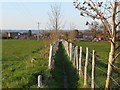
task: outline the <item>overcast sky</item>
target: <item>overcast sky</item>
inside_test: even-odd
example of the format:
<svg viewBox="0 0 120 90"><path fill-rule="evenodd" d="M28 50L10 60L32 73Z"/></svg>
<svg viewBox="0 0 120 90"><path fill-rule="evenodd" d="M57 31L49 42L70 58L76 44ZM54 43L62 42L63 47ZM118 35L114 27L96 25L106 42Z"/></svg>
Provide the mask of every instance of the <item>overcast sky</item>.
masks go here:
<svg viewBox="0 0 120 90"><path fill-rule="evenodd" d="M2 19L1 23L0 24L1 27L3 31L5 29L20 30L24 30L28 29L26 30L32 29L30 30L37 29L37 22L39 22L41 23L40 26L41 29L45 29L47 28L46 24L47 26L48 18L48 13L50 10L50 6L55 4L55 2L2 2L0 3L1 5L0 16ZM92 20L88 17L82 17L77 9L75 9L72 2L58 2L56 3L61 4L62 13L63 19L63 23L65 23L65 28L63 29L70 29L70 24L74 25L77 29L84 30L82 29L87 29L87 26L85 25L86 21L90 21Z"/></svg>

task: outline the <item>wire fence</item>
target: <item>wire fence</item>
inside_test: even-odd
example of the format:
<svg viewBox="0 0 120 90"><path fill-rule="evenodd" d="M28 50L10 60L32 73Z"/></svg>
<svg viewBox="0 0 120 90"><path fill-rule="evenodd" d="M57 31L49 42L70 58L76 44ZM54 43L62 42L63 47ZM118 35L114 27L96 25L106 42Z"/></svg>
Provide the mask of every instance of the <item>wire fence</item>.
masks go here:
<svg viewBox="0 0 120 90"><path fill-rule="evenodd" d="M97 62L100 62L100 63L105 65L105 67L100 68L100 66L99 66L100 64L97 63L95 67L97 69L97 71L99 71L103 73L107 76L107 67L105 72L105 68L106 66L108 66L108 64L112 65L116 70L120 70L120 68L112 64L110 64L109 62L107 63L107 62L104 62L104 60L108 60L108 58L99 58L99 56L96 55L95 57ZM111 79L112 79L113 82L116 84L117 86L120 87L120 84L113 78L113 76L112 77L110 76ZM91 61L91 58L89 57L88 63L92 65L92 61ZM87 73L88 76L90 81L91 81L92 78ZM95 85L99 88L101 87L95 82ZM68 52L67 50L69 48L69 43L67 44L67 48L66 51ZM91 56L93 55L93 53L89 51L89 54ZM76 46L73 46L73 51L72 52L74 52L75 49L74 49ZM82 60L84 60L85 61L85 59L83 59L84 56L86 55L84 54L84 56L82 57ZM79 52L78 52L78 57L79 57ZM64 45L65 48L66 46ZM82 61L82 63L84 62ZM74 61L75 59L73 61ZM66 42L67 43L67 42ZM82 52L83 53L83 52ZM84 53L85 53L85 52ZM74 62L73 63L74 63ZM98 65L98 66L97 65ZM103 69L104 68L104 69Z"/></svg>
<svg viewBox="0 0 120 90"><path fill-rule="evenodd" d="M114 78L110 76L110 78L114 81L116 85L120 87L120 84L114 79L112 79ZM107 72L103 70L97 66L96 65L96 69L100 70L101 71L107 75ZM87 62L90 64L91 64L91 62Z"/></svg>

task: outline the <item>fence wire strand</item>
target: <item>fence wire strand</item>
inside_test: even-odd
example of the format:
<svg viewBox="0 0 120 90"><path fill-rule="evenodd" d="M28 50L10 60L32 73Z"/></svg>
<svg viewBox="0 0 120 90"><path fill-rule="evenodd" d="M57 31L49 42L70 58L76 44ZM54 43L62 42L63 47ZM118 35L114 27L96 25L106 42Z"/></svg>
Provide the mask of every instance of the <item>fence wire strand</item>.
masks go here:
<svg viewBox="0 0 120 90"><path fill-rule="evenodd" d="M110 77L116 84L117 85L120 87L120 84L114 79L112 79L114 78L110 76ZM104 71L100 68L96 66L96 68L105 73L106 74L108 73ZM87 62L90 64L91 64L89 61Z"/></svg>
<svg viewBox="0 0 120 90"><path fill-rule="evenodd" d="M97 87L100 88L98 84L95 82L94 82ZM87 75L90 79L91 82L92 78L87 74Z"/></svg>
<svg viewBox="0 0 120 90"><path fill-rule="evenodd" d="M107 58L103 59L102 59L97 56L96 55L96 59L107 65L109 64L102 61L103 60L107 60ZM111 64L113 67L120 70L120 68L112 64ZM92 56L92 52L88 52L91 54Z"/></svg>
<svg viewBox="0 0 120 90"><path fill-rule="evenodd" d="M107 60L109 58L102 59L97 56L96 57L97 61L98 60L106 65L108 65L108 63L107 62L103 62L103 60ZM95 68L101 71L107 75L107 72L103 70L96 65ZM114 79L112 79L114 78L110 76L110 77L115 83L117 85L120 87L120 84ZM119 70L120 70L120 68L112 64L109 65L111 65L115 68ZM92 78L87 74L89 79L90 79L91 82ZM92 61L91 63L88 59L88 63L92 65ZM99 87L99 86L95 81L96 86ZM89 52L91 56L92 54L93 56L92 52ZM85 62L85 59L81 59L84 60Z"/></svg>

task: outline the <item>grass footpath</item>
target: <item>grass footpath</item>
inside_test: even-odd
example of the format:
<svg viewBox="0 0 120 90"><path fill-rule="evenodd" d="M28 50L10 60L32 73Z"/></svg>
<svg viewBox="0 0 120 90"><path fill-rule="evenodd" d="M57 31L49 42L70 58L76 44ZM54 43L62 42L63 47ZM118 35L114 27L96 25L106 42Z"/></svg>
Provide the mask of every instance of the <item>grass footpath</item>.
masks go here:
<svg viewBox="0 0 120 90"><path fill-rule="evenodd" d="M58 47L58 49L55 56L55 60L54 64L55 64L54 68L51 72L52 76L52 78L49 83L49 87L56 88L62 88L66 87L64 86L66 82L64 82L66 77L64 76L64 72L63 71L65 70L62 70L65 69L66 73L65 71L66 74L68 83L67 83L69 88L75 88L79 87L78 82L79 79L76 69L74 68L72 63L67 55L65 50L61 42L60 43ZM63 68L63 64L64 66L64 68ZM64 61L64 64L63 63Z"/></svg>
<svg viewBox="0 0 120 90"><path fill-rule="evenodd" d="M2 40L2 87L5 88L37 88L37 78L40 73L43 77L43 83L46 83L47 77L50 74L48 68L48 53L46 53L50 50L47 51L47 46L49 50L49 45L51 41L49 40Z"/></svg>

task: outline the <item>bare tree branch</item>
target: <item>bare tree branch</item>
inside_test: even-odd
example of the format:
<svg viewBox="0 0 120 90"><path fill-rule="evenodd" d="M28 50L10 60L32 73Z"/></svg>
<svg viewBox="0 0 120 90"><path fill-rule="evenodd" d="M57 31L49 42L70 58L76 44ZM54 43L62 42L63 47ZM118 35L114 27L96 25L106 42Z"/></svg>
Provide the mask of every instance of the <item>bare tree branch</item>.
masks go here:
<svg viewBox="0 0 120 90"><path fill-rule="evenodd" d="M81 11L81 15L84 16L86 15L86 16L90 16L91 18L93 18L93 19L100 19L104 25L108 27L106 28L109 33L110 36L109 37L112 37L112 34L111 34L111 26L110 23L106 20L112 16L107 17L104 17L103 14L100 10L97 9L97 7L98 5L95 4L92 0L87 1L85 0L84 4L87 4L88 5L89 10L83 6L80 5L81 4L76 1L76 2L74 2L74 4L77 9ZM99 3L99 5L102 5L102 3L101 4ZM93 12L96 12L96 13L93 13ZM90 3L90 2L92 2ZM91 10L93 10L91 11ZM94 11L92 12L92 11ZM101 7L101 6L100 6ZM104 23L103 22L104 22Z"/></svg>
<svg viewBox="0 0 120 90"><path fill-rule="evenodd" d="M116 25L116 27L120 25L120 20Z"/></svg>
<svg viewBox="0 0 120 90"><path fill-rule="evenodd" d="M120 47L120 45L116 47L115 51L117 51Z"/></svg>
<svg viewBox="0 0 120 90"><path fill-rule="evenodd" d="M48 12L49 20L49 27L51 27L51 29L57 31L61 29L62 29L62 23L61 18L62 20L61 16L62 16L61 10L61 6L56 4L52 6L51 5L51 9L49 13Z"/></svg>
<svg viewBox="0 0 120 90"><path fill-rule="evenodd" d="M120 51L113 59L113 64L118 57L119 55L120 57Z"/></svg>
<svg viewBox="0 0 120 90"><path fill-rule="evenodd" d="M115 54L116 38L116 33L117 33L116 31L117 27L120 23L119 21L117 25L116 21L117 23L117 18L116 18L118 11L117 13L118 4L118 0L113 0L112 4L111 2L101 2L103 3L98 2L94 2L94 0L84 0L84 2L82 3L78 3L78 0L75 1L77 2L74 2L75 7L80 11L82 16L89 16L93 18L94 19L99 19L101 21L105 28L105 30L108 34L108 35L111 45L109 57L109 58L108 62L109 61L108 65L107 76L105 88L110 88L111 86L112 81L110 77L112 76L112 69L113 67L109 64L110 62L113 66L115 59L116 61L116 59L120 54L119 52L116 56L114 56ZM109 20L110 18L111 20L111 21Z"/></svg>
<svg viewBox="0 0 120 90"><path fill-rule="evenodd" d="M117 12L116 13L116 14L120 13L120 11L119 11Z"/></svg>

